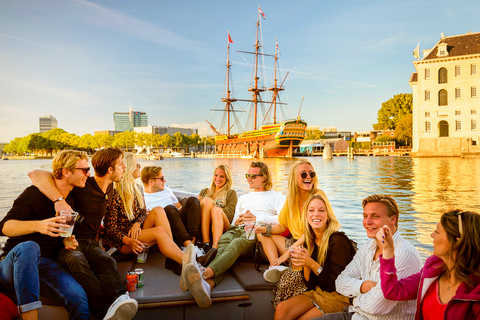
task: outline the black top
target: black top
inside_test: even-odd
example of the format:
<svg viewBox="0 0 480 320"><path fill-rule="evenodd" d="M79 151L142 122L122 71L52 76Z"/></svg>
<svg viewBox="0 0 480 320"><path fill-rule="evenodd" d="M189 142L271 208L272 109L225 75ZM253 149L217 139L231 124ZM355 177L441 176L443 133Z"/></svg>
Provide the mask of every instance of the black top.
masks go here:
<svg viewBox="0 0 480 320"><path fill-rule="evenodd" d="M3 225L9 220L20 220L25 221L49 219L55 216L55 210L53 202L44 195L34 186L30 186L15 200L11 209L0 223L0 235L5 236L3 233ZM41 256L46 258L55 259L59 251L63 246L63 237L52 237L39 233L33 233L16 237L10 237L5 244L2 256L4 256L18 244L25 241L34 241L40 246L41 252ZM66 200L73 209L73 197L69 195Z"/></svg>
<svg viewBox="0 0 480 320"><path fill-rule="evenodd" d="M334 232L329 239L329 246L323 268L323 270L317 277L313 271L310 274L310 281L305 281L307 286L307 290L314 290L316 286L319 286L323 291L330 292L336 291L335 286L335 281L338 276L352 260L355 254L355 250L349 238L342 232ZM312 259L317 261L318 253L318 247L315 243L315 247L312 253Z"/></svg>
<svg viewBox="0 0 480 320"><path fill-rule="evenodd" d="M107 193L104 193L97 183L94 177L88 177L86 184L84 188L75 187L71 192L74 198L76 211L85 219L81 222L76 222L73 233L76 237L76 239L87 239L94 240L96 237L101 224L101 222L107 211L108 199L112 197L113 184L110 184L107 189Z"/></svg>

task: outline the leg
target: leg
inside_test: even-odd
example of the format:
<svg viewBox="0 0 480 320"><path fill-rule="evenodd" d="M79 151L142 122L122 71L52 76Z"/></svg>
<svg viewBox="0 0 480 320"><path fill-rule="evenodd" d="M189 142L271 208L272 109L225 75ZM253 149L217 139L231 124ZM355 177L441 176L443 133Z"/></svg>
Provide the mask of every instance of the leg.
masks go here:
<svg viewBox="0 0 480 320"><path fill-rule="evenodd" d="M325 314L316 307L313 307L302 315L302 316L297 319L302 320L308 320L314 318L320 317L324 315Z"/></svg>
<svg viewBox="0 0 480 320"><path fill-rule="evenodd" d="M201 230L204 244L206 242L210 242L210 226L212 218L211 216L212 216L211 212L214 207L213 200L210 198L204 198L201 202Z"/></svg>
<svg viewBox="0 0 480 320"><path fill-rule="evenodd" d="M313 319L320 320L348 320L352 319L354 313L347 312L348 308L346 310L345 307L343 312L333 313L328 313L322 316Z"/></svg>
<svg viewBox="0 0 480 320"><path fill-rule="evenodd" d="M40 262L40 246L35 242L31 241L27 241L21 243L14 247L0 263L0 288L10 291L15 291L17 298L19 309L24 319L38 319L38 309L42 305L39 299L40 293L40 281L38 273L38 265Z"/></svg>
<svg viewBox="0 0 480 320"><path fill-rule="evenodd" d="M270 237L264 236L260 234L257 234L258 239L261 243L263 247L265 253L270 263L271 264L272 264L274 260L278 259L279 255L280 247L285 248L285 238L283 236L277 235L273 235ZM285 249L284 250L281 253L285 252Z"/></svg>
<svg viewBox="0 0 480 320"><path fill-rule="evenodd" d="M199 241L202 240L201 223L201 215L202 215L200 202L197 197L189 197L186 201L184 206L181 208L180 213L183 222L187 229L189 235Z"/></svg>
<svg viewBox="0 0 480 320"><path fill-rule="evenodd" d="M222 209L217 207L213 207L211 211L212 223L212 230L213 242L212 247L218 247L218 244L219 240L223 233L227 230L230 225L228 219Z"/></svg>
<svg viewBox="0 0 480 320"><path fill-rule="evenodd" d="M59 262L46 258L42 258L39 267L40 285L42 295L60 302L67 310L69 314L69 319L90 319L88 300L86 293L80 284L69 274L67 270L60 266Z"/></svg>
<svg viewBox="0 0 480 320"><path fill-rule="evenodd" d="M173 241L168 235L162 227L158 226L153 228L143 229L141 234L137 239L141 241L147 243L157 243L160 250L164 255L181 264L182 262L183 253L177 245Z"/></svg>
<svg viewBox="0 0 480 320"><path fill-rule="evenodd" d="M187 246L188 244L192 243L193 238L189 234L183 222L178 209L173 205L169 205L164 208L164 210L170 223L174 241L179 245L183 245Z"/></svg>
<svg viewBox="0 0 480 320"><path fill-rule="evenodd" d="M277 306L274 318L275 320L290 319L296 319L302 316L306 312L315 307L311 300L308 296L304 295L298 295L287 300L280 302Z"/></svg>
<svg viewBox="0 0 480 320"><path fill-rule="evenodd" d="M167 215L165 211L162 207L155 207L155 208L151 210L146 219L143 225L143 228L146 229L159 226L163 227L165 231L169 236L172 240L173 238L172 231L170 225L170 223L167 217Z"/></svg>

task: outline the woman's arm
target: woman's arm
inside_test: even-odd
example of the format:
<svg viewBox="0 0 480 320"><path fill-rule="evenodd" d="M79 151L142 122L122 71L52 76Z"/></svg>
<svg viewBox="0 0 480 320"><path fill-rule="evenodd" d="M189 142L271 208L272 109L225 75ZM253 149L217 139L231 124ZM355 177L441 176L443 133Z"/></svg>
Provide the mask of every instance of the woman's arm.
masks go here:
<svg viewBox="0 0 480 320"><path fill-rule="evenodd" d="M227 192L226 199L226 204L223 210L224 213L228 219L231 224L232 221L235 213L235 209L238 201L237 194L235 190L232 189Z"/></svg>
<svg viewBox="0 0 480 320"><path fill-rule="evenodd" d="M114 243L117 249L121 248L123 242L123 238L127 236L127 234L123 232L122 223L119 217L121 214L125 214L123 204L119 195L115 190L111 204L107 207L107 213L104 218L105 235L107 239Z"/></svg>

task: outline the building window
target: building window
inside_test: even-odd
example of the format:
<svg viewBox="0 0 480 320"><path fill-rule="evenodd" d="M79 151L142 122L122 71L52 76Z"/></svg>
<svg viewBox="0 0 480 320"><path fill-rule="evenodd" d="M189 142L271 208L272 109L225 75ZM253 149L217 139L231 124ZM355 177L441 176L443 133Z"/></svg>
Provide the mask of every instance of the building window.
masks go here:
<svg viewBox="0 0 480 320"><path fill-rule="evenodd" d="M430 69L426 68L428 69L425 69L425 79L430 79L431 78L430 73Z"/></svg>
<svg viewBox="0 0 480 320"><path fill-rule="evenodd" d="M456 77L461 75L461 74L460 70L461 72L460 66L455 66L455 75Z"/></svg>
<svg viewBox="0 0 480 320"><path fill-rule="evenodd" d="M471 64L471 75L476 75L477 73L477 71L476 64Z"/></svg>
<svg viewBox="0 0 480 320"><path fill-rule="evenodd" d="M471 109L471 115L476 115L477 114L476 109Z"/></svg>
<svg viewBox="0 0 480 320"><path fill-rule="evenodd" d="M438 74L438 83L447 83L447 69L443 67L439 69Z"/></svg>
<svg viewBox="0 0 480 320"><path fill-rule="evenodd" d="M425 117L430 117L430 115L431 117L430 112L425 112Z"/></svg>
<svg viewBox="0 0 480 320"><path fill-rule="evenodd" d="M477 128L477 119L471 119L471 130L477 130L478 126Z"/></svg>
<svg viewBox="0 0 480 320"><path fill-rule="evenodd" d="M447 121L443 120L438 123L439 135L439 137L448 137L449 135L449 125Z"/></svg>
<svg viewBox="0 0 480 320"><path fill-rule="evenodd" d="M448 95L446 90L443 89L439 91L438 96L438 101L439 101L438 105L440 106L444 106L448 105Z"/></svg>
<svg viewBox="0 0 480 320"><path fill-rule="evenodd" d="M430 96L430 90L425 90L425 101L429 101L431 99Z"/></svg>
<svg viewBox="0 0 480 320"><path fill-rule="evenodd" d="M471 95L472 99L473 97L477 97L476 88L477 87L471 87Z"/></svg>
<svg viewBox="0 0 480 320"><path fill-rule="evenodd" d="M431 123L430 121L426 121L425 124L425 131L427 132L431 132Z"/></svg>
<svg viewBox="0 0 480 320"><path fill-rule="evenodd" d="M460 120L456 120L455 123L456 127L456 131L461 131L462 129L462 121Z"/></svg>
<svg viewBox="0 0 480 320"><path fill-rule="evenodd" d="M456 116L460 116L461 114L461 110L455 110L455 114Z"/></svg>
<svg viewBox="0 0 480 320"><path fill-rule="evenodd" d="M457 99L461 98L461 89L459 88L455 88L455 98Z"/></svg>

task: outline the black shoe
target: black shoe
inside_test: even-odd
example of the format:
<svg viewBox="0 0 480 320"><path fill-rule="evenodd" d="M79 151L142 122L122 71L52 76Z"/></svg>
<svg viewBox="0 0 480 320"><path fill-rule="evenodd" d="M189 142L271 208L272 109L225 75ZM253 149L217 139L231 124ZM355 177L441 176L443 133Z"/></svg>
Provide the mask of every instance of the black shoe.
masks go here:
<svg viewBox="0 0 480 320"><path fill-rule="evenodd" d="M212 247L210 243L208 242L204 242L206 243L203 243L201 248L202 248L205 253L205 254L209 252Z"/></svg>
<svg viewBox="0 0 480 320"><path fill-rule="evenodd" d="M217 254L217 249L215 248L211 248L204 256L198 257L197 258L197 262L201 264L202 266L207 267L215 258Z"/></svg>
<svg viewBox="0 0 480 320"><path fill-rule="evenodd" d="M175 261L167 257L165 261L165 268L168 270L170 270L175 274L180 276L182 272L182 265Z"/></svg>

